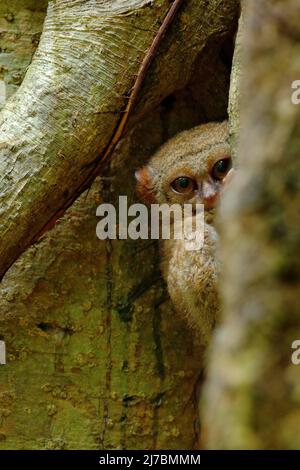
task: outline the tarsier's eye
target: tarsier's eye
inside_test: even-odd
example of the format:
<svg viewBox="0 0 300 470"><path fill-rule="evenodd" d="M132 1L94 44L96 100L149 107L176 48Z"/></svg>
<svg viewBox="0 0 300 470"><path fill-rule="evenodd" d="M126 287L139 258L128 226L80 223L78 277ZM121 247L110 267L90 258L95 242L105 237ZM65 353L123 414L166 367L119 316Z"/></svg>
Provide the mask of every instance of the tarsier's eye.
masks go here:
<svg viewBox="0 0 300 470"><path fill-rule="evenodd" d="M232 166L232 162L231 158L224 158L218 161L217 161L213 167L212 172L211 174L214 179L218 180L222 180L226 175L228 173Z"/></svg>
<svg viewBox="0 0 300 470"><path fill-rule="evenodd" d="M192 192L196 187L196 182L192 179L188 177L183 176L178 178L172 182L171 187L175 192L183 194L188 194Z"/></svg>

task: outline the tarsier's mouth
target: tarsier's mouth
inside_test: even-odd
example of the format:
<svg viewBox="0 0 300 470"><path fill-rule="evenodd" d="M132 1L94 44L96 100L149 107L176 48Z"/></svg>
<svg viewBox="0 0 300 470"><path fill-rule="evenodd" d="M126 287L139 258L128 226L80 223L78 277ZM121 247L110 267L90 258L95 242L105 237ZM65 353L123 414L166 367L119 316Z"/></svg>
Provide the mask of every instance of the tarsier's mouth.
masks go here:
<svg viewBox="0 0 300 470"><path fill-rule="evenodd" d="M202 204L204 207L205 211L208 211L213 209L216 208L220 198L220 194L219 192L215 192L215 193L211 195L206 197L202 194L197 194L197 197L193 198L194 199L190 201L193 206L197 204Z"/></svg>
<svg viewBox="0 0 300 470"><path fill-rule="evenodd" d="M219 199L219 193L215 193L215 194L209 197L203 198L203 203L205 207L205 210L210 210L216 207L217 204Z"/></svg>

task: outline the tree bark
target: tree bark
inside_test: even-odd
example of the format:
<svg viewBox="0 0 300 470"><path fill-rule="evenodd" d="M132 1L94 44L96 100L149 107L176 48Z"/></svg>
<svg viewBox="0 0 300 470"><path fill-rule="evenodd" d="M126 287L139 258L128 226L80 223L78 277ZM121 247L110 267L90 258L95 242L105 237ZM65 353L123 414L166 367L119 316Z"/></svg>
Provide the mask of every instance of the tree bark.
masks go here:
<svg viewBox="0 0 300 470"><path fill-rule="evenodd" d="M243 44L245 62L242 85L241 143L238 154L240 170L225 201L222 221L223 233L222 237L224 318L214 340L203 409L205 421L207 448L292 449L299 448L299 418L300 414L299 369L291 362L293 340L299 339L300 331L299 300L300 274L300 237L299 218L300 188L299 183L300 107L291 103L292 82L300 76L299 57L300 50L299 3L292 0L283 3L275 0L258 1L245 2L246 20Z"/></svg>

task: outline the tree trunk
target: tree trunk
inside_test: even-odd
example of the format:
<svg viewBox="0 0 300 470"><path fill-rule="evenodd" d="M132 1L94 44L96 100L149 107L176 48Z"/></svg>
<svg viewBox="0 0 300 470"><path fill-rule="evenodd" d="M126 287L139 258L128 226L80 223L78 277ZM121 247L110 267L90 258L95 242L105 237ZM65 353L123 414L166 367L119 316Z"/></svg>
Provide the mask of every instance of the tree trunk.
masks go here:
<svg viewBox="0 0 300 470"><path fill-rule="evenodd" d="M294 1L279 2L275 0L259 1L245 2L246 20L243 44L245 55L241 124L242 130L239 158L240 171L224 203L222 251L224 266L223 282L224 314L223 323L217 332L213 346L203 409L205 418L207 447L214 448L294 449L300 447L299 428L300 418L299 369L291 361L293 341L299 339L300 331L299 300L300 274L300 233L299 220L300 188L299 183L300 107L291 103L292 82L300 76L299 55L300 51L299 4Z"/></svg>
<svg viewBox="0 0 300 470"><path fill-rule="evenodd" d="M18 91L3 110L0 119L0 205L0 278L20 254L48 227L49 223L58 218L82 191L88 187L95 175L103 154L107 148L127 103L128 97L141 63L170 7L169 0L158 0L152 3L147 0L71 1L58 0L50 2L39 47ZM179 16L165 39L154 68L151 82L145 85L142 113L158 105L162 98L183 86L191 73L196 56L210 39L225 32L230 28L237 8L237 0L200 2L192 0L184 4ZM182 44L192 44L184 54L181 50ZM141 119L138 110L135 119ZM154 79L158 85L152 87Z"/></svg>
<svg viewBox="0 0 300 470"><path fill-rule="evenodd" d="M0 449L164 449L190 449L198 446L199 425L197 416L198 394L202 368L202 351L183 321L172 309L160 275L157 245L147 241L99 241L96 237L96 208L102 201L116 203L120 194L128 195L128 205L136 200L134 192L134 170L146 162L153 151L176 132L203 122L226 117L230 68L230 49L238 12L237 2L200 2L196 0L184 6L148 75L137 110L132 119L127 136L119 144L112 158L90 190L81 196L57 225L23 255L7 273L0 286L0 339L6 341L8 364L0 367ZM76 171L69 168L71 163L78 168L80 159L92 158L92 148L97 149L100 138L107 139L115 115L106 115L106 128L99 128L105 115L97 116L92 124L80 100L73 96L68 105L64 99L55 105L64 113L63 128L58 128L57 144L63 149L67 167L62 184L72 191L72 181ZM137 28L136 37L132 32L148 15L155 28L170 2L155 2L154 7L144 5L139 16L109 16L110 20L118 31L128 28L137 45L145 34ZM73 135L63 146L69 119L66 115L76 107L82 135L87 134L85 141ZM88 100L90 108L101 109L99 96L92 93ZM110 110L116 105L116 86L112 84ZM43 150L49 159L52 150L47 147L47 126ZM133 73L132 69L122 85L125 90ZM137 63L132 58L125 63L133 69ZM29 156L37 147L23 148ZM101 57L92 57L98 68ZM79 60L91 61L84 53ZM13 102L20 101L24 88ZM34 177L31 188L38 191ZM30 128L23 138L32 137ZM51 210L56 207L51 195ZM184 53L176 53L185 44ZM101 20L92 19L98 27ZM61 194L61 188L57 186L55 191ZM52 93L46 100L53 101ZM43 116L52 121L53 116ZM46 109L41 105L40 114ZM92 55L97 56L96 48Z"/></svg>

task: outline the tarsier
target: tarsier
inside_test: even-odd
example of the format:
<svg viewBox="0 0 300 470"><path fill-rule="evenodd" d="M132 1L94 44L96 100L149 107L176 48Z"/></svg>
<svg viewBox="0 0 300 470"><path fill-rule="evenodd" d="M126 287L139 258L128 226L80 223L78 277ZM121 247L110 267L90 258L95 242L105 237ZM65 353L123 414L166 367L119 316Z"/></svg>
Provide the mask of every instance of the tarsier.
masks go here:
<svg viewBox="0 0 300 470"><path fill-rule="evenodd" d="M192 251L187 251L184 240L169 239L161 241L162 272L167 284L170 296L176 309L187 321L205 346L209 340L219 312L218 284L219 270L219 262L216 255L218 239L218 235L214 225L215 217L215 210L225 183L232 172L232 163L230 155L228 128L227 121L220 123L208 123L180 133L163 145L154 155L146 166L136 172L137 184L137 191L141 199L147 203L166 204L204 204L204 244L200 250Z"/></svg>

